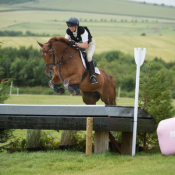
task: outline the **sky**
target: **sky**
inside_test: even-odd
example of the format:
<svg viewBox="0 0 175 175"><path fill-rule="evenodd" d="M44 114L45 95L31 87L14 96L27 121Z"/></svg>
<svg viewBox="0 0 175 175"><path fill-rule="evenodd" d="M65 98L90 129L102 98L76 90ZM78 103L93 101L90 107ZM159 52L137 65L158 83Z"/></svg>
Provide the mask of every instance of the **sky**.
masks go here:
<svg viewBox="0 0 175 175"><path fill-rule="evenodd" d="M154 3L158 4L162 4L170 6L175 6L175 0L131 0L133 1L144 2L149 3L153 3L154 5Z"/></svg>

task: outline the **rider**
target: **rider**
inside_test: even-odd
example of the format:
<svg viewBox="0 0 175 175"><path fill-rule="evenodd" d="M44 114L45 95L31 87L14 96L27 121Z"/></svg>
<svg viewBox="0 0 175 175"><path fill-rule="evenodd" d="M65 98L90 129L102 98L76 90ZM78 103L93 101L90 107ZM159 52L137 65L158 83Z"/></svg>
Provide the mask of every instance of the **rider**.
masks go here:
<svg viewBox="0 0 175 175"><path fill-rule="evenodd" d="M97 83L97 79L95 75L95 71L94 66L92 59L92 57L95 51L95 42L90 33L87 27L85 27L79 26L79 20L73 16L66 21L68 28L66 31L66 33L65 38L70 39L72 40L68 42L70 46L76 45L78 47L85 49L85 51L87 55L88 65L90 73L90 80L91 84L93 84Z"/></svg>

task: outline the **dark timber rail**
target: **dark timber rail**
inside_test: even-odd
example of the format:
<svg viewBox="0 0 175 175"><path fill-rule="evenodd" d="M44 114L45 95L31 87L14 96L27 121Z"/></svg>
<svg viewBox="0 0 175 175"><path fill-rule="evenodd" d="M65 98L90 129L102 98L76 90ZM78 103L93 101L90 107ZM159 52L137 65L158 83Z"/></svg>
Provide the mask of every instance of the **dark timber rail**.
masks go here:
<svg viewBox="0 0 175 175"><path fill-rule="evenodd" d="M7 104L3 105L0 105L0 129L39 129L62 130L86 130L86 121L87 117L93 117L93 130L98 134L96 134L95 152L101 152L107 149L100 148L99 143L97 141L102 143L103 137L106 138L106 134L111 140L111 134L109 134L109 131L121 131L122 133L121 153L126 154L131 154L132 146L133 119L134 117L134 107L115 106L93 105L12 105ZM138 108L138 115L137 132L155 132L156 128L156 123L154 118L147 112L141 108Z"/></svg>

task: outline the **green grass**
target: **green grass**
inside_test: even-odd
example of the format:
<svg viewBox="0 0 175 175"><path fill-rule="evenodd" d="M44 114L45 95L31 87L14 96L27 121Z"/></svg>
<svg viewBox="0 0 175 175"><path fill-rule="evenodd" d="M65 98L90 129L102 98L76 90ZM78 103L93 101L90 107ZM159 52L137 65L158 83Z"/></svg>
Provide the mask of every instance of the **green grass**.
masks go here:
<svg viewBox="0 0 175 175"><path fill-rule="evenodd" d="M9 97L5 102L5 104L32 104L49 105L85 105L82 100L82 96L72 96L60 95L62 96L56 95L21 95L19 94L18 96L13 94L14 95L10 95ZM120 106L134 106L134 99L132 98L120 98L118 99L117 100L117 104ZM104 105L104 104L100 99L97 103L97 105Z"/></svg>
<svg viewBox="0 0 175 175"><path fill-rule="evenodd" d="M126 156L122 156L116 153L111 153L93 154L92 156L84 157L84 154L79 152L61 151L52 151L48 152L34 152L29 153L25 152L9 154L10 153L0 153L0 161L1 159L0 168L0 175L15 175L24 174L28 175L31 174L41 175L39 174L46 175L92 175L141 175L162 175L166 174L170 175L174 175L175 168L174 163L174 156L162 156L159 152L147 153L136 154L136 157Z"/></svg>

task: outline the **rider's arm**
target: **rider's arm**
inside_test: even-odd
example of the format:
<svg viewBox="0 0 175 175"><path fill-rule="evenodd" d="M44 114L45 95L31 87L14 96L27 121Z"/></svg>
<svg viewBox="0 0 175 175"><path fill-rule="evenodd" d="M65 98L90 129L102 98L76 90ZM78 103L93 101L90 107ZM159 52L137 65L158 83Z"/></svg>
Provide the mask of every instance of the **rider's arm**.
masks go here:
<svg viewBox="0 0 175 175"><path fill-rule="evenodd" d="M86 49L88 46L88 32L85 30L83 34L81 35L82 41L82 43L76 43L76 44L78 47Z"/></svg>
<svg viewBox="0 0 175 175"><path fill-rule="evenodd" d="M69 40L70 39L70 35L66 34L65 37L65 38Z"/></svg>
<svg viewBox="0 0 175 175"><path fill-rule="evenodd" d="M83 43L76 43L76 47L77 45L78 47L86 49L88 46L88 41L87 41Z"/></svg>

